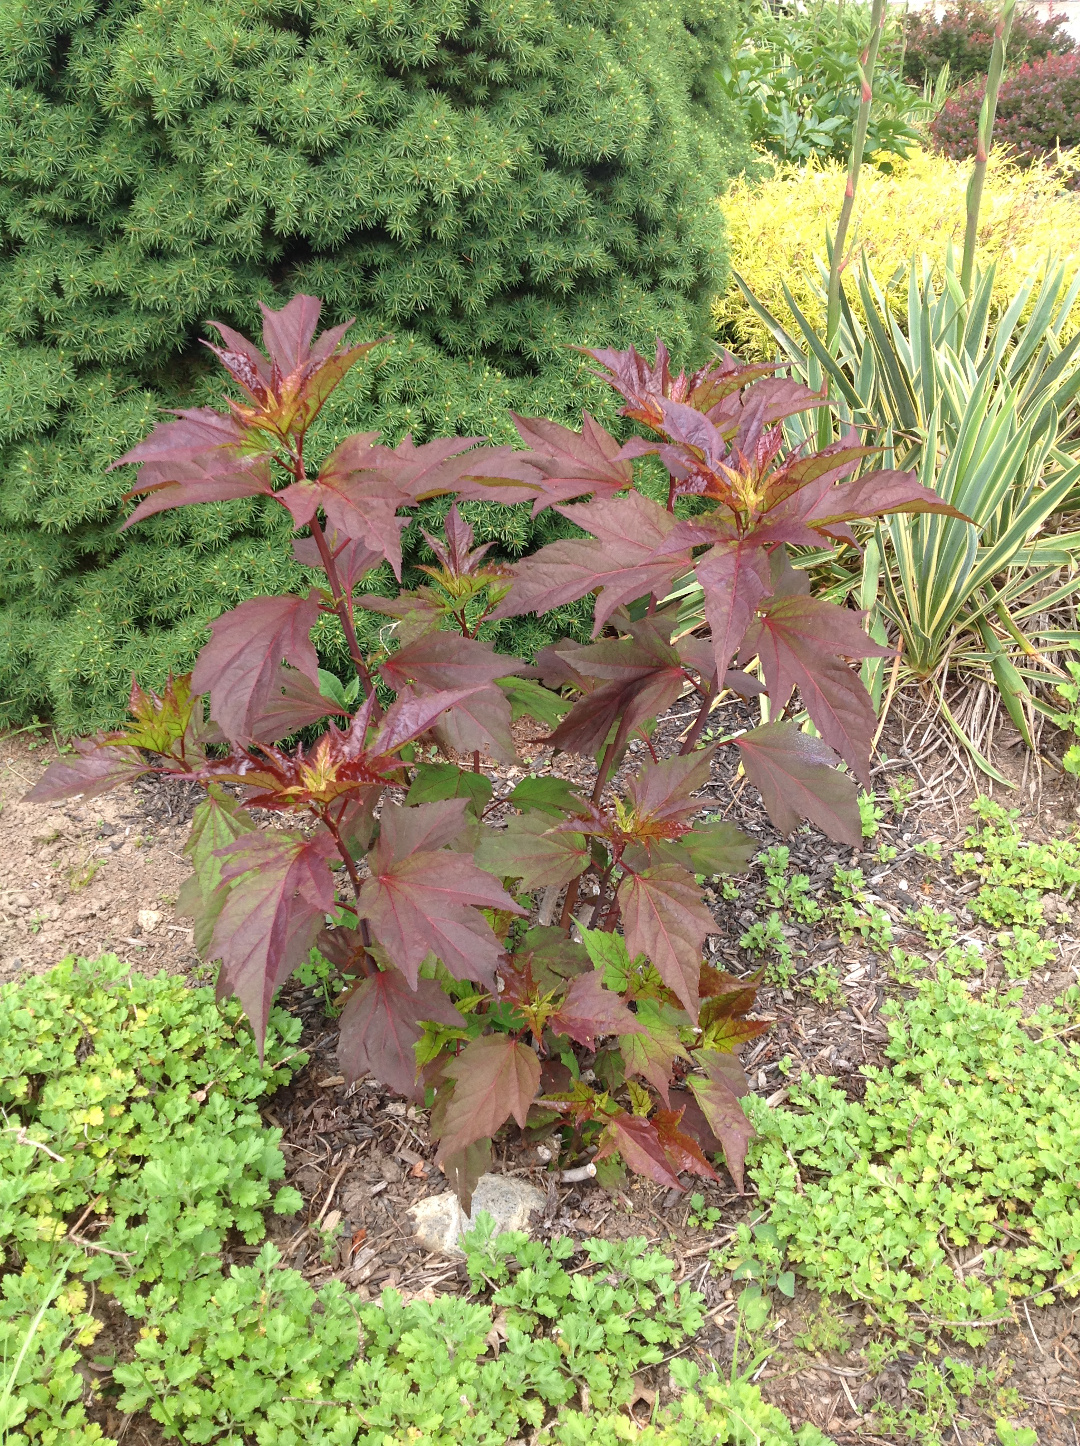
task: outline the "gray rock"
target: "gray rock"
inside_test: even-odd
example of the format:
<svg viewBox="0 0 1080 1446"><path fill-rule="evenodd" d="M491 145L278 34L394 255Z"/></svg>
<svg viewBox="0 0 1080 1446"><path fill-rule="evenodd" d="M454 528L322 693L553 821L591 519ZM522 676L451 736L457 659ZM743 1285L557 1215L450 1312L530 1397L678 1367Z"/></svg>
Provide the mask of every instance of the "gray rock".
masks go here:
<svg viewBox="0 0 1080 1446"><path fill-rule="evenodd" d="M455 1255L464 1254L457 1246L461 1235L473 1228L480 1213L485 1212L495 1220L497 1231L528 1230L530 1215L543 1210L546 1202L545 1193L513 1176L485 1174L478 1181L473 1193L471 1215L465 1215L454 1193L448 1192L422 1200L408 1211L415 1228L415 1243L432 1252Z"/></svg>

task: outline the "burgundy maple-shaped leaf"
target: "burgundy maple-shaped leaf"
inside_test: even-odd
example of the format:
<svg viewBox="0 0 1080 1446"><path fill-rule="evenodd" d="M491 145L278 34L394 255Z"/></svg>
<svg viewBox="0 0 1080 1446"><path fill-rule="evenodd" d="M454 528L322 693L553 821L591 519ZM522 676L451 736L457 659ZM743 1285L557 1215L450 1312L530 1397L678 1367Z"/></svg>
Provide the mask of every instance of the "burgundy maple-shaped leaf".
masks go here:
<svg viewBox="0 0 1080 1446"><path fill-rule="evenodd" d="M276 991L294 969L304 962L334 902L334 882L327 860L335 852L333 840L324 829L307 839L286 833L244 834L216 852L222 861L221 886L228 886L228 894L215 923L207 958L221 961L219 991L236 994L252 1025L261 1053L270 1009Z"/></svg>
<svg viewBox="0 0 1080 1446"><path fill-rule="evenodd" d="M142 496L142 500L122 525L121 531L147 517L178 506L273 493L269 462L274 448L265 437L251 431L238 418L206 408L176 410L178 420L158 424L148 437L111 464L110 470L124 465L139 464L138 480L126 497Z"/></svg>
<svg viewBox="0 0 1080 1446"><path fill-rule="evenodd" d="M367 918L375 936L412 987L416 987L419 965L433 952L456 979L474 979L492 988L503 947L479 909L486 908L526 914L491 874L477 867L469 856L444 849L465 827L465 799L459 798L405 808L388 802L383 808L379 840L368 861L372 876L364 881L358 901L359 916Z"/></svg>
<svg viewBox="0 0 1080 1446"><path fill-rule="evenodd" d="M700 1050L695 1059L704 1069L704 1074L688 1074L687 1080L711 1130L720 1142L728 1168L739 1192L743 1193L745 1159L748 1146L755 1132L739 1102L740 1095L733 1086L733 1067L742 1076L741 1068L732 1056L714 1055Z"/></svg>
<svg viewBox="0 0 1080 1446"><path fill-rule="evenodd" d="M650 1120L623 1112L609 1118L601 1134L595 1160L600 1161L618 1153L631 1170L661 1185L681 1192L683 1188L660 1140L656 1127Z"/></svg>
<svg viewBox="0 0 1080 1446"><path fill-rule="evenodd" d="M77 759L61 758L50 764L43 776L24 797L23 801L33 803L56 801L82 794L86 798L95 797L151 771L151 767L135 747L107 742L105 734L96 738L72 740L72 745L78 755Z"/></svg>
<svg viewBox="0 0 1080 1446"><path fill-rule="evenodd" d="M592 862L589 847L583 833L562 828L548 816L537 811L521 815L511 815L504 830L485 832L476 851L477 864L496 876L520 879L523 888L562 887L581 874Z"/></svg>
<svg viewBox="0 0 1080 1446"><path fill-rule="evenodd" d="M404 647L380 667L381 674L396 690L402 690L410 681L417 684L420 695L439 689L471 689L439 721L434 733L441 747L463 753L479 752L502 762L516 763L516 752L511 731L511 705L502 690L494 686L494 679L526 671L523 663L495 652L490 644L448 632L425 634Z"/></svg>
<svg viewBox="0 0 1080 1446"><path fill-rule="evenodd" d="M229 402L231 410L249 424L281 438L304 434L346 372L379 341L346 346L341 345L354 320L326 330L316 343L312 343L321 310L320 299L299 293L278 311L259 303L263 316L263 341L269 356L269 363L245 337L220 323L213 322L225 345L203 344L214 353L247 394L253 406Z"/></svg>
<svg viewBox="0 0 1080 1446"><path fill-rule="evenodd" d="M461 1027L465 1022L438 982L420 978L413 990L400 972L391 968L365 979L348 999L340 1021L338 1060L348 1083L371 1075L403 1096L421 1102L425 1091L418 1083L414 1045L422 1037L424 1020L452 1027Z"/></svg>
<svg viewBox="0 0 1080 1446"><path fill-rule="evenodd" d="M552 543L515 565L512 590L492 614L492 618L509 617L529 612L543 613L597 590L601 591L595 607L594 636L600 632L616 607L642 596L667 593L674 578L690 568L693 542L687 538L686 529L658 504L634 490L627 495L556 509L577 525L594 534L595 540L565 540Z"/></svg>
<svg viewBox="0 0 1080 1446"><path fill-rule="evenodd" d="M793 720L763 725L735 739L748 778L759 789L768 814L781 833L790 834L804 817L835 840L858 848L863 839L854 778L836 771L837 755L820 739L801 732Z"/></svg>
<svg viewBox="0 0 1080 1446"><path fill-rule="evenodd" d="M516 764L518 759L512 733L512 713L510 701L500 687L490 686L472 693L445 713L433 730L433 736L444 752L463 754L479 753L487 759L511 765Z"/></svg>
<svg viewBox="0 0 1080 1446"><path fill-rule="evenodd" d="M492 1160L492 1141L484 1137L459 1150L449 1153L441 1160L441 1167L450 1188L458 1198L464 1216L471 1216L473 1192L481 1177L490 1171Z"/></svg>
<svg viewBox="0 0 1080 1446"><path fill-rule="evenodd" d="M280 666L283 659L304 674L313 684L318 684L318 659L309 635L319 614L318 593L314 588L306 597L290 596L253 598L219 617L211 625L212 640L201 651L191 678L194 692L210 694L210 714L229 738L240 740L254 736L254 723L281 686Z"/></svg>
<svg viewBox="0 0 1080 1446"><path fill-rule="evenodd" d="M744 1014L754 1007L758 989L764 976L764 971L760 970L743 979L703 962L699 978L699 993L704 1001L703 1010L710 1001L721 1001L725 1011L730 1014Z"/></svg>
<svg viewBox="0 0 1080 1446"><path fill-rule="evenodd" d="M711 1129L693 1093L683 1096L679 1106L682 1115L680 1127L683 1133L690 1135L707 1158L722 1154L722 1145Z"/></svg>
<svg viewBox="0 0 1080 1446"><path fill-rule="evenodd" d="M839 753L865 785L869 788L869 754L876 723L872 701L857 675L842 659L891 656L891 650L874 643L863 629L861 615L814 597L795 595L773 596L748 632L743 647L744 657L760 656L773 709L781 711L796 686L815 725L826 742Z"/></svg>
<svg viewBox="0 0 1080 1446"><path fill-rule="evenodd" d="M707 1159L693 1134L681 1128L684 1113L684 1109L674 1110L656 1110L652 1117L660 1144L676 1172L690 1172L708 1179L719 1180L717 1173Z"/></svg>
<svg viewBox="0 0 1080 1446"><path fill-rule="evenodd" d="M752 379L744 391L731 391L707 410L708 419L727 437L735 437L745 426L748 413L752 414L760 426L771 427L789 417L808 410L829 406L829 401L822 391L815 391L795 379L768 377L760 379Z"/></svg>
<svg viewBox="0 0 1080 1446"><path fill-rule="evenodd" d="M451 610L449 603L437 595L434 589L423 587L418 589L402 591L396 598L385 598L374 595L363 595L357 601L366 610L382 614L395 619L394 636L404 647L428 633L440 631Z"/></svg>
<svg viewBox="0 0 1080 1446"><path fill-rule="evenodd" d="M297 528L312 524L319 508L323 510L331 529L346 537L358 540L369 550L390 562L396 577L401 577L401 533L408 519L397 516L398 509L405 501L391 485L385 485L374 472L361 470L360 464L378 450L372 445L377 432L350 436L325 460L316 479L310 482L295 482L277 494L277 498L289 511Z"/></svg>
<svg viewBox="0 0 1080 1446"><path fill-rule="evenodd" d="M444 521L445 540L441 540L424 531L423 536L435 555L442 569L454 579L474 575L481 570L484 558L494 544L489 543L473 548L474 535L472 527L461 515L455 502L451 507ZM439 568L422 567L423 571L439 576Z"/></svg>
<svg viewBox="0 0 1080 1446"><path fill-rule="evenodd" d="M695 574L703 591L704 613L710 629L714 676L725 676L730 664L754 621L757 607L773 591L769 556L765 549L748 541L732 540L716 544L695 564Z"/></svg>
<svg viewBox="0 0 1080 1446"><path fill-rule="evenodd" d="M453 1093L441 1122L440 1146L437 1159L441 1162L479 1140L492 1137L508 1118L513 1117L521 1129L525 1128L529 1108L538 1091L541 1071L540 1062L533 1050L505 1034L491 1034L473 1039L458 1056L443 1066L443 1073L455 1081Z"/></svg>
<svg viewBox="0 0 1080 1446"><path fill-rule="evenodd" d="M468 698L477 689L465 687L419 693L404 688L388 710L378 733L370 745L370 753L374 756L391 754L432 728L446 710Z"/></svg>
<svg viewBox="0 0 1080 1446"><path fill-rule="evenodd" d="M675 1057L690 1059L679 1037L679 1021L686 1022L685 1017L672 1006L649 1000L639 1002L636 1018L639 1028L633 1033L620 1036L619 1045L626 1077L639 1076L647 1080L657 1091L667 1105L669 1101L669 1090Z"/></svg>
<svg viewBox="0 0 1080 1446"><path fill-rule="evenodd" d="M380 671L385 680L398 692L411 681L429 690L483 687L498 678L526 672L526 665L513 657L496 653L492 644L451 633L439 633L422 637L402 648L381 665Z"/></svg>
<svg viewBox="0 0 1080 1446"><path fill-rule="evenodd" d="M297 669L281 664L268 684L265 701L249 717L250 736L269 743L278 741L335 713L340 713L339 705L324 696L315 684Z"/></svg>
<svg viewBox="0 0 1080 1446"><path fill-rule="evenodd" d="M953 517L970 523L972 519L960 512L934 491L920 484L913 471L881 470L828 489L805 519L809 526L821 531L827 531L849 521L895 513L934 513Z"/></svg>
<svg viewBox="0 0 1080 1446"><path fill-rule="evenodd" d="M568 501L586 493L613 495L630 487L634 478L631 462L616 460L621 445L584 410L582 431L578 433L557 423L544 419L527 419L511 413L519 435L531 450L525 455L539 472L538 494L534 507L534 515L545 506Z"/></svg>
<svg viewBox="0 0 1080 1446"><path fill-rule="evenodd" d="M634 812L634 833L639 836L653 834L666 836L678 831L678 826L683 826L710 801L693 796L708 783L716 748L710 747L681 756L676 755L658 762L647 760L627 785L626 797Z"/></svg>
<svg viewBox="0 0 1080 1446"><path fill-rule="evenodd" d="M383 553L356 539L342 537L335 531L331 531L327 541L337 575L347 596L351 595L357 585L365 575L380 565L383 560ZM300 565L321 569L324 565L315 537L308 537L293 541L293 557Z"/></svg>
<svg viewBox="0 0 1080 1446"><path fill-rule="evenodd" d="M680 658L667 640L671 622L650 619L624 625L632 629L632 637L584 646L565 644L537 659L547 678L571 683L587 691L547 741L552 748L593 757L605 743L613 725L621 719L614 750L618 756L633 730L664 711L680 695L687 678Z"/></svg>
<svg viewBox="0 0 1080 1446"><path fill-rule="evenodd" d="M223 862L218 852L234 840L254 832L255 822L249 813L216 785L210 784L204 799L197 805L193 813L190 833L183 850L191 862L194 873L182 884L177 904L177 913L192 920L194 947L201 958L206 956L217 920L229 892L229 886L221 883Z"/></svg>
<svg viewBox="0 0 1080 1446"><path fill-rule="evenodd" d="M692 1018L696 1018L698 1007L697 989L704 939L718 930L715 921L704 905L692 874L676 865L662 864L639 873L625 875L619 886L617 896L622 915L628 951L632 958L643 952L656 968L665 984L674 991Z"/></svg>
<svg viewBox="0 0 1080 1446"><path fill-rule="evenodd" d="M556 1012L549 1017L548 1024L554 1033L567 1035L588 1049L595 1049L598 1037L644 1033L643 1027L618 993L603 988L602 971L595 970L576 977Z"/></svg>

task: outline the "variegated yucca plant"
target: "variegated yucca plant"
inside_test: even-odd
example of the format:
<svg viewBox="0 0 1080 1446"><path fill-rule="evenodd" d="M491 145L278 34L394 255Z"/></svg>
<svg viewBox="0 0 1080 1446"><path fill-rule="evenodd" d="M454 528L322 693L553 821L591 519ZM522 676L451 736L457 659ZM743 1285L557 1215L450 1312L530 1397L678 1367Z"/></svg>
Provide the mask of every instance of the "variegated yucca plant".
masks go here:
<svg viewBox="0 0 1080 1446"><path fill-rule="evenodd" d="M991 677L1020 732L1030 743L1029 712L1041 702L1029 684L1065 675L1052 656L1080 645L1076 629L1047 626L1047 617L1076 593L1080 535L1070 524L1080 499L1076 404L1080 389L1080 334L1062 341L1062 330L1080 291L1080 274L1068 286L1064 268L1051 262L1021 287L1004 313L992 314L993 267L981 273L966 296L950 254L939 291L929 264L913 260L906 276L907 312L897 319L882 286L864 261L856 278L864 320L842 298L842 315L833 352L787 293L797 332L787 331L743 286L748 302L771 330L781 355L810 386L827 381L844 421L886 442L886 463L914 470L923 484L963 514L894 515L861 532L873 568L881 567L880 614L898 630L907 675L928 687L949 714L944 687L947 672ZM795 417L787 424L790 440L824 439L819 425ZM869 606L863 570L850 571L847 585Z"/></svg>

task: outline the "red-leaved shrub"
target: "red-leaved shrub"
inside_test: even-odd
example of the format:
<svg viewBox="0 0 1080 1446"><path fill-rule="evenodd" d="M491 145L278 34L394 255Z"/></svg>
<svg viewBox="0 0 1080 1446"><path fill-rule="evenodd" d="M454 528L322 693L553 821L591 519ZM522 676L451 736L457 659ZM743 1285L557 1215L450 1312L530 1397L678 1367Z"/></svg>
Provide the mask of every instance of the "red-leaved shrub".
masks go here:
<svg viewBox="0 0 1080 1446"><path fill-rule="evenodd" d="M373 1075L403 1096L429 1105L439 1161L466 1206L506 1121L556 1136L564 1159L591 1152L612 1184L625 1166L678 1191L686 1171L713 1179L720 1150L740 1190L750 1126L738 1099L748 1088L736 1051L768 1026L750 1017L760 976L740 980L711 965L702 949L717 927L697 880L746 868L757 843L722 818L694 821L715 805L713 761L732 750L782 832L806 818L849 845L861 842L856 780L868 787L876 714L852 662L889 652L867 637L860 614L815 596L786 548L856 541L849 523L901 512L960 514L910 473L870 468L875 451L853 429L817 453L786 449L782 420L827 404L820 391L725 355L692 375L673 374L661 344L653 365L632 349L587 352L640 431L622 446L586 412L581 430L515 415L521 450L460 437L382 446L374 433L350 436L318 464L307 433L327 397L372 343L346 344L347 322L315 337L320 301L300 294L279 312L263 306L265 351L220 322L215 352L244 398L177 412L119 460L139 467L131 521L175 508L257 495L282 505L296 531L295 558L326 584L244 602L218 617L190 675L170 679L160 695L133 684L129 726L76 744L32 790L33 800L88 797L150 772L204 784L186 850L195 868L179 900L203 957L220 962L219 992L239 996L261 1046L273 994L316 945L349 984L340 1022L339 1063L347 1080ZM510 567L478 548L457 503L486 500L553 508L582 529ZM497 651L481 634L488 620L547 611L593 595L596 642L559 641L528 662ZM401 577L403 509L442 496L453 498L422 585L390 599L363 591L363 577L386 560ZM521 776L512 725L517 721L560 758L595 759L591 796L577 771ZM355 666L349 684L319 669L311 632L318 623L341 628ZM749 698L767 690L774 720L749 730L729 727L713 709L727 691ZM680 633L672 586L689 577L700 582L709 636ZM353 619L358 607L386 615L395 637L380 655L362 656ZM656 456L669 475L666 505L636 487L634 459ZM677 738L654 736L656 719L682 697L691 704ZM786 709L796 687L817 731L805 734ZM318 723L319 737L287 747L282 740Z"/></svg>
<svg viewBox="0 0 1080 1446"><path fill-rule="evenodd" d="M1025 165L1080 144L1080 52L1062 56L1051 56L1041 62L1023 66L1018 73L1004 80L1000 88L993 138L995 144L1009 147ZM931 127L935 148L955 160L974 154L979 115L985 89L984 81L963 86L945 105Z"/></svg>
<svg viewBox="0 0 1080 1446"><path fill-rule="evenodd" d="M927 80L934 80L947 63L952 83L962 84L975 79L984 79L988 71L999 7L992 8L981 0L959 0L939 16L931 10L912 13L905 22L904 78L920 86ZM1060 55L1075 51L1075 43L1064 28L1067 19L1061 14L1044 20L1032 11L1019 8L1015 15L1008 47L1008 58L1011 65L1042 60L1051 55Z"/></svg>

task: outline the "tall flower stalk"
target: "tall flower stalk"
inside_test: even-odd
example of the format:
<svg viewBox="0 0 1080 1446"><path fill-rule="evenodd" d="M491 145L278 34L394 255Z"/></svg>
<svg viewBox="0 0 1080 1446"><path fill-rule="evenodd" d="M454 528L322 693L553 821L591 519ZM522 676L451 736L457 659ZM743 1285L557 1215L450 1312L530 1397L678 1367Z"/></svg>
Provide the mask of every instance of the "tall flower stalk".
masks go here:
<svg viewBox="0 0 1080 1446"><path fill-rule="evenodd" d="M979 215L996 113L999 89L1005 61L1006 51L1015 13L1015 0L1004 0L995 30L995 36L988 73L987 84L980 113L975 161L967 192L967 211L961 277L961 284L965 293L970 295L974 266Z"/></svg>
<svg viewBox="0 0 1080 1446"><path fill-rule="evenodd" d="M826 346L833 348L839 324L841 273L848 230L853 212L859 176L863 159L873 97L873 77L885 21L885 0L873 0L871 11L871 28L867 46L860 58L861 97L852 144L844 199L833 240L829 280L826 331Z"/></svg>

